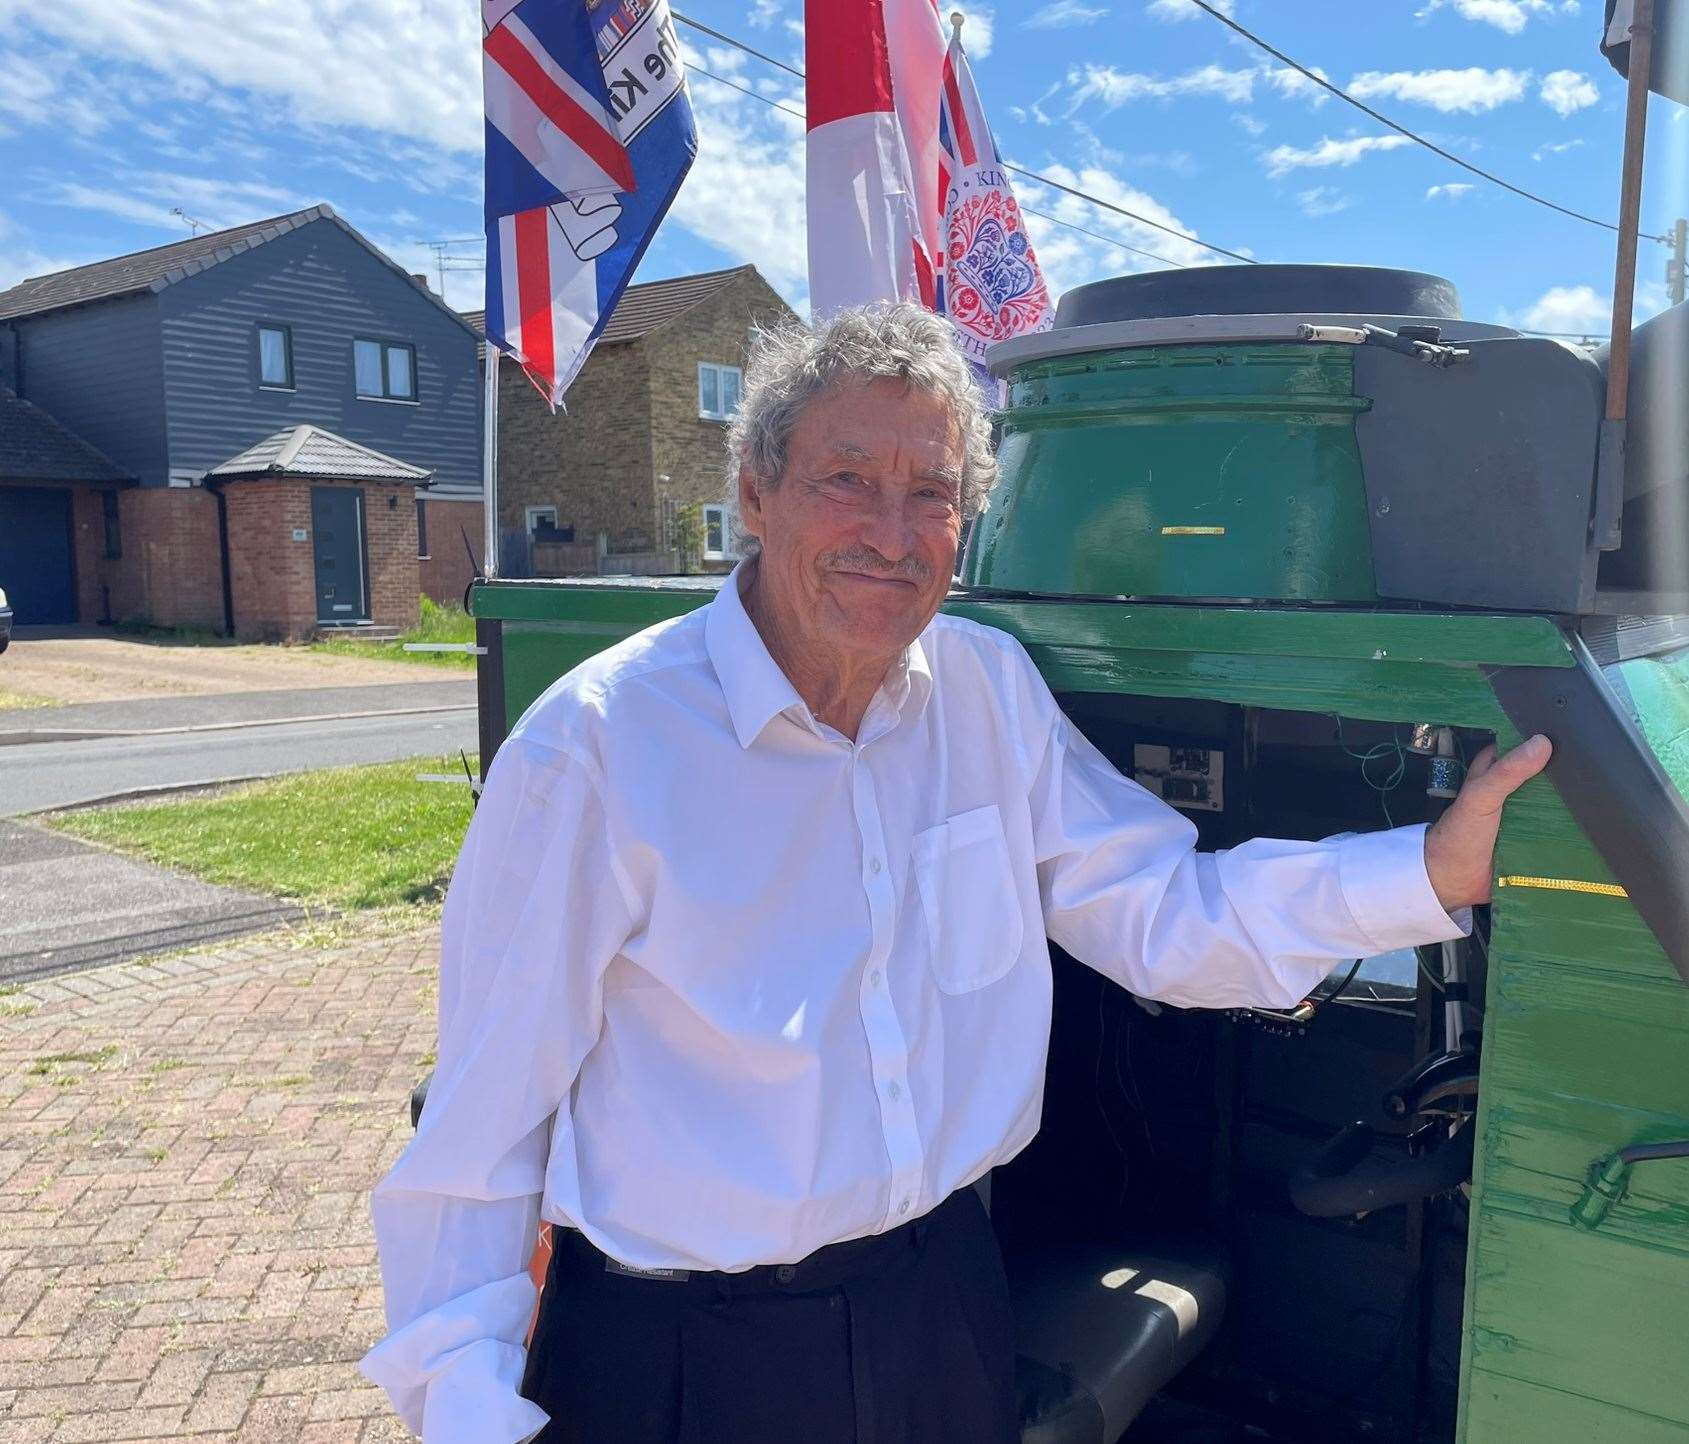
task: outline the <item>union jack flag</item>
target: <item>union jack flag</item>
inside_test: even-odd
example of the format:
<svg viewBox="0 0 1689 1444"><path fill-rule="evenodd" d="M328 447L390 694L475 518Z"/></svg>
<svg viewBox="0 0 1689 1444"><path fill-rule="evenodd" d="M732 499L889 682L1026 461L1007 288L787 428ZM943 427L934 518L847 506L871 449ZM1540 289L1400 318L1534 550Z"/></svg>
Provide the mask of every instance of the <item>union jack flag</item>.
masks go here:
<svg viewBox="0 0 1689 1444"><path fill-rule="evenodd" d="M696 134L686 90L684 63L666 0L482 0L486 132L487 332L488 342L517 360L554 408L588 355L696 155Z"/></svg>

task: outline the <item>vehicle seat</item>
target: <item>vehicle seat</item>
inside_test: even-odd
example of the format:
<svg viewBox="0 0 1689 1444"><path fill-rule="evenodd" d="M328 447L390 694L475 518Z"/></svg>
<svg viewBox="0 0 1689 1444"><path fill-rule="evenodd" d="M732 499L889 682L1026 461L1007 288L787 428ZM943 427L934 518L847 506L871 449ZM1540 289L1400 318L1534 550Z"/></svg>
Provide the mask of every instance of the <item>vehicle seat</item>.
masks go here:
<svg viewBox="0 0 1689 1444"><path fill-rule="evenodd" d="M1147 1402L1201 1352L1217 1331L1225 1309L1228 1270L1218 1247L1206 1241L1181 1240L1150 1247L1087 1245L1061 1246L1006 1260L1015 1322L1022 1444L1114 1444Z"/></svg>

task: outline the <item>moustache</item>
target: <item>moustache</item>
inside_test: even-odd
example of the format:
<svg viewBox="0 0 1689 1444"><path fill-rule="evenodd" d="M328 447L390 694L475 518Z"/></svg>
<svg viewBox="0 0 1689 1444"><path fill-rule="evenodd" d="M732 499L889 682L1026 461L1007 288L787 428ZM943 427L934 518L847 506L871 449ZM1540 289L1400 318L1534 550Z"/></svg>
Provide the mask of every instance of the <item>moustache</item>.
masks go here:
<svg viewBox="0 0 1689 1444"><path fill-rule="evenodd" d="M820 559L823 565L832 569L863 572L886 578L924 584L933 578L933 568L921 558L911 555L894 563L869 546L857 545L825 554Z"/></svg>

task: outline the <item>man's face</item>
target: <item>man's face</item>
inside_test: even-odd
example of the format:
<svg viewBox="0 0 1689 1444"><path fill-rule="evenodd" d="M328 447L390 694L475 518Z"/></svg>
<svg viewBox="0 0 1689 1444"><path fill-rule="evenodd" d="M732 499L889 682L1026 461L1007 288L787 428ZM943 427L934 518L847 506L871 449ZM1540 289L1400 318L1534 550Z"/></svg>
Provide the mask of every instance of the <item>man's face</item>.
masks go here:
<svg viewBox="0 0 1689 1444"><path fill-rule="evenodd" d="M964 447L959 428L943 398L890 380L829 388L806 405L791 435L784 474L771 489L742 471L740 483L741 524L762 544L757 580L761 600L784 631L823 640L829 648L888 661L910 644L933 618L950 584L961 530L960 481Z"/></svg>

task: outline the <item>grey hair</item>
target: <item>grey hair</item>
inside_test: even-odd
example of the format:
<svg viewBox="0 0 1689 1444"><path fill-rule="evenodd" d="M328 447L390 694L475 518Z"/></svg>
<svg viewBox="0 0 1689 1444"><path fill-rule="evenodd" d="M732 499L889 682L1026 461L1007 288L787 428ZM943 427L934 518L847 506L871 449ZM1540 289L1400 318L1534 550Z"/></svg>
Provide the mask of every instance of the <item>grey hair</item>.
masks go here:
<svg viewBox="0 0 1689 1444"><path fill-rule="evenodd" d="M833 385L894 379L947 400L964 442L959 499L964 520L981 511L998 473L992 449L991 423L983 394L956 342L951 322L911 302L843 309L811 327L794 320L758 331L754 339L740 404L727 433L728 498L735 500L742 467L765 485L776 484L784 473L790 437L805 406ZM738 538L744 555L756 550L753 538Z"/></svg>

